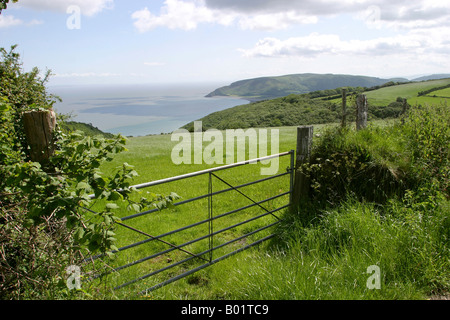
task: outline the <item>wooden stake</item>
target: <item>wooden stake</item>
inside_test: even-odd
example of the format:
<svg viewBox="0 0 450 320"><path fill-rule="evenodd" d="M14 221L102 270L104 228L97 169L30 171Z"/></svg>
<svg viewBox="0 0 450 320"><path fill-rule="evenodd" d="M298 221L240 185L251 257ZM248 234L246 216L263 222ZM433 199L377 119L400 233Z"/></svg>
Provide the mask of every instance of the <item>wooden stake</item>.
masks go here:
<svg viewBox="0 0 450 320"><path fill-rule="evenodd" d="M23 119L24 129L28 144L30 147L30 154L31 160L42 164L46 164L54 152L53 135L56 125L56 113L51 109L47 110L36 110L25 112L23 115Z"/></svg>
<svg viewBox="0 0 450 320"><path fill-rule="evenodd" d="M356 101L356 129L359 130L363 129L367 127L367 114L368 112L367 97L361 94L357 96Z"/></svg>
<svg viewBox="0 0 450 320"><path fill-rule="evenodd" d="M342 121L341 126L343 129L346 125L346 116L347 94L347 89L343 88L342 91Z"/></svg>
<svg viewBox="0 0 450 320"><path fill-rule="evenodd" d="M310 162L310 156L313 138L313 126L301 126L297 128L297 146L295 168L295 177L293 194L293 202L294 206L298 206L299 202L308 198L309 194L309 178L302 172L298 169L305 163Z"/></svg>

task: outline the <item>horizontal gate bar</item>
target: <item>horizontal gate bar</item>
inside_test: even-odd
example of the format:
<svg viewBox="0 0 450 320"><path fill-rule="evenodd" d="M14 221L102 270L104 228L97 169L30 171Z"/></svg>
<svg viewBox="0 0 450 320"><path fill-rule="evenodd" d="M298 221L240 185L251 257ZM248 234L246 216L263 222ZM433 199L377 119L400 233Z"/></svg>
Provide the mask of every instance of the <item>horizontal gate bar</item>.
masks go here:
<svg viewBox="0 0 450 320"><path fill-rule="evenodd" d="M129 187L131 188L140 189L161 184L179 180L192 177L197 176L208 173L222 170L244 165L255 163L259 161L263 161L292 154L295 151L291 150L291 151L286 152L268 156L244 161L213 168L203 170L182 175L172 177L154 181L140 184ZM88 198L95 198L95 194L91 194Z"/></svg>
<svg viewBox="0 0 450 320"><path fill-rule="evenodd" d="M124 287L159 273L170 269L181 264L189 261L195 257L191 256L187 258L170 265L161 269L156 270L148 274L135 279L118 286L114 288L116 290ZM211 249L205 250L197 255L203 255L218 249L252 235L269 228L281 222L277 221L275 222L253 231L222 244L215 247ZM210 263L205 264L209 265Z"/></svg>
<svg viewBox="0 0 450 320"><path fill-rule="evenodd" d="M268 177L258 180L250 182L237 186L233 188L229 188L217 191L213 193L209 194L210 193L206 194L200 196L174 203L174 206L178 206L184 204L198 200L200 200L208 197L212 195L215 195L234 190L234 189L239 188L245 187L251 185L269 180L284 176L290 174L289 172L285 172L280 174L279 174ZM131 219L151 213L159 211L160 210L156 208L154 209L135 214L127 216L123 218L120 219L124 221Z"/></svg>
<svg viewBox="0 0 450 320"><path fill-rule="evenodd" d="M210 229L208 234L192 240L180 245L171 245L171 248L159 252L113 269L109 272L98 275L95 278L103 276L132 266L178 249L191 255L189 257L177 262L156 270L120 285L113 289L116 290L180 265L195 258L200 258L208 262L200 266L180 274L170 279L164 281L140 293L151 291L171 283L216 263L237 253L261 243L277 235L272 234L213 260L212 253L216 250L239 240L245 238L269 228L277 224L283 220L272 214L283 209L289 207L291 203L291 198L288 204L269 211L259 204L290 194L292 198L292 176L293 172L292 163L295 152L291 151L217 167L159 180L131 186L130 188L139 189L202 175L208 173L214 176L227 184L230 188L213 192L210 188L209 193L179 202L174 204L175 206L184 204L216 195L222 193L234 190L242 194L238 189L247 186L279 177L290 174L291 176L291 185L289 191L258 202L250 199L253 203L249 205L218 215L172 231L156 236L147 235L149 238L121 248L117 251L122 251L178 232L218 219L239 211L259 205L259 206L267 212L243 221L214 232ZM291 155L291 167L287 169L287 172L250 182L234 187L213 174L218 171L280 157ZM213 236L269 215L273 215L277 221L212 248L211 241L208 249L200 253L196 254L191 253L180 248L208 238L212 239ZM139 213L122 218L123 221L158 211L158 209L154 209ZM208 260L200 257L208 253L211 255ZM89 198L95 198L95 195L90 195ZM124 225L126 228L134 229L131 227ZM145 231L140 233L145 235ZM118 192L123 191L119 188Z"/></svg>
<svg viewBox="0 0 450 320"><path fill-rule="evenodd" d="M159 235L155 236L152 238L143 240L120 248L119 247L118 251L122 251L129 249L133 247L141 245L146 243L175 233L180 232L193 227L206 223L210 221L210 219L206 219L201 221L200 221L190 225L185 226L175 230ZM221 218L233 213L256 206L257 204L252 203L248 205L216 216L211 219L214 220ZM287 192L262 200L257 203L263 203L289 194L289 192ZM91 257L94 259L98 258L100 256Z"/></svg>
<svg viewBox="0 0 450 320"><path fill-rule="evenodd" d="M142 291L138 294L143 294L143 293L147 294L149 291L153 291L159 288L181 279L189 275L199 271L214 264L223 260L231 256L248 249L265 241L275 236L275 234L273 234L254 242L251 244L229 253L213 260L212 261L190 270L184 273L172 278L165 281L148 289ZM273 224L279 223L278 221Z"/></svg>
<svg viewBox="0 0 450 320"><path fill-rule="evenodd" d="M290 205L285 205L260 215L244 221L238 223L214 232L192 240L177 246L178 247L183 247L202 240L209 238L210 236L214 236L221 233L251 221L253 221L273 213L282 210ZM149 260L164 254L168 253L177 249L172 247L163 251L154 254L140 259L113 269L111 272L115 272ZM196 256L200 256L210 251L206 251L202 253L196 254ZM170 268L176 265L173 264L165 268ZM154 239L148 239L150 241ZM195 259L195 256L191 257Z"/></svg>

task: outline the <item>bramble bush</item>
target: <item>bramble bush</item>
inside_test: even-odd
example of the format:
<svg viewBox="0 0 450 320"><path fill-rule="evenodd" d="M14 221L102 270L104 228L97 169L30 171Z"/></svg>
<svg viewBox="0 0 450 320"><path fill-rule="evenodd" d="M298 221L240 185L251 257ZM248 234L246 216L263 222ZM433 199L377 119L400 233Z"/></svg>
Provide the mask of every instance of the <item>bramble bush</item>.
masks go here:
<svg viewBox="0 0 450 320"><path fill-rule="evenodd" d="M437 188L449 198L450 164L449 160L450 140L450 111L447 105L440 106L417 106L411 107L406 115L394 125L386 127L369 127L364 130L356 131L349 128L332 128L326 131L318 140L313 147L310 163L304 165L302 169L311 179L311 197L317 204L336 205L350 195L359 199L383 203L394 196L402 196L406 190L413 190L425 186Z"/></svg>
<svg viewBox="0 0 450 320"><path fill-rule="evenodd" d="M126 150L126 139L120 135L110 138L86 136L80 132L63 132L59 127L54 135L55 152L48 163L43 165L30 160L21 118L25 110L48 109L54 104L54 97L47 93L45 87L49 72L43 80L39 76L39 71L35 68L30 72L24 72L13 46L10 52L0 48L3 57L0 61L0 78L2 85L0 92L0 165L0 206L1 210L0 223L0 298L7 299L69 297L64 282L65 268L71 265L81 265L84 258L100 253L112 258L116 248L115 227L119 219L116 214L122 201L130 210L139 211L150 206L162 209L168 206L178 197L175 193L165 196L150 193L150 199L132 196L139 192L132 188L131 181L138 174L131 165L125 163L109 176L105 176L99 169L102 163L112 160L115 155ZM96 211L90 210L95 205Z"/></svg>
<svg viewBox="0 0 450 320"><path fill-rule="evenodd" d="M319 137L313 146L311 162L299 168L311 178L310 202L305 201L298 209L302 214L289 215L288 226L280 234L294 245L300 244L302 261L312 257L314 264L319 260L332 270L345 269L345 277L354 270L361 270L368 265L366 258L373 259L383 270L383 286L390 289L378 291L384 297L389 297L391 290L403 293L411 289L427 296L448 296L450 288L450 217L449 172L450 111L448 106L412 106L405 116L394 124L384 127L372 127L359 131L343 128L331 128ZM349 293L348 288L354 286L350 285L337 290L340 298ZM334 284L330 281L325 281L327 289ZM291 227L293 221L298 221L297 229ZM363 292L360 297L370 297L370 293ZM316 278L323 281L323 276L319 274ZM343 281L335 281L334 285L339 285ZM357 276L350 276L354 282ZM281 272L272 270L275 275ZM295 292L290 287L288 292Z"/></svg>
<svg viewBox="0 0 450 320"><path fill-rule="evenodd" d="M411 152L414 169L414 174L424 180L429 181L439 187L441 191L449 197L450 193L449 187L450 185L450 107L446 104L434 106L429 105L419 106L411 109L403 125L403 131L408 142L408 148Z"/></svg>

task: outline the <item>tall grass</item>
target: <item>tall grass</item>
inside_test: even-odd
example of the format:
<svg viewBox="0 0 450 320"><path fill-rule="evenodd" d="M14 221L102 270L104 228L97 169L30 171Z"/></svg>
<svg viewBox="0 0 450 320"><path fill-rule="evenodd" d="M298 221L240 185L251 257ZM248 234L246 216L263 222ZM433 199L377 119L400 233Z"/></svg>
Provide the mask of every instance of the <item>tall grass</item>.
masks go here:
<svg viewBox="0 0 450 320"><path fill-rule="evenodd" d="M228 296L239 299L273 299L277 300L296 299L421 299L434 292L445 292L449 287L449 259L448 247L442 243L442 221L448 219L448 204L441 203L436 215L420 221L418 211L403 212L403 204L395 202L384 208L350 199L334 210L326 211L312 221L299 216L291 216L280 230L280 238L265 250L255 251L250 255L240 257L229 277L221 283ZM367 285L370 275L367 268L374 265L379 266L381 273L381 289L370 289ZM446 233L449 230L447 221Z"/></svg>
<svg viewBox="0 0 450 320"><path fill-rule="evenodd" d="M315 137L312 162L309 170L312 180L311 201L303 203L297 210L285 211L282 216L283 221L276 229L277 237L264 243L144 296L135 297L135 287L116 293L119 297L153 299L423 299L435 295L448 295L450 288L450 206L448 190L448 173L449 109L445 105L441 108L423 107L412 111L409 118L397 123L371 127L361 131L320 128L320 137ZM282 135L280 152L295 147L295 128L287 128ZM164 223L173 223L184 216L168 212L159 214L152 226ZM380 273L380 287L375 289L369 285L372 277L370 266L378 266ZM225 210L230 204L224 199L222 205ZM246 175L239 170L231 175ZM138 152L136 160L145 155Z"/></svg>

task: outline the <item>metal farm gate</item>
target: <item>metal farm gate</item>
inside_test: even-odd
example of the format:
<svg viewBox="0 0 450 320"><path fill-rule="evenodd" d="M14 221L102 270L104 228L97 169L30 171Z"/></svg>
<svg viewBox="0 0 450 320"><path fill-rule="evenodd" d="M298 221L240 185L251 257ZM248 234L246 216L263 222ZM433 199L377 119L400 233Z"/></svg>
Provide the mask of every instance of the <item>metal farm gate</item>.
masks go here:
<svg viewBox="0 0 450 320"><path fill-rule="evenodd" d="M143 268L147 273L134 274L131 279L115 286L115 290L120 289L147 279L151 279L165 272L170 273L165 279L161 278L146 289L140 290L139 294L144 294L183 278L238 253L261 243L275 236L269 229L277 224L282 220L275 214L279 211L289 207L292 203L292 197L294 181L294 150L291 151L231 164L146 183L134 186L137 190L201 176L208 175L207 185L208 189L207 193L174 203L174 208L201 200L207 201L207 215L195 222L184 225L157 235L152 235L139 229L140 223L131 224L133 221L147 217L150 213L159 212L157 208L121 218L120 226L144 239L119 248L116 255L126 255L127 251L133 248L139 248L140 258L136 258L136 253L132 257L132 261L128 261L112 270L121 274L128 268L151 261L152 259L161 262L152 264L152 268ZM290 156L290 163L285 172L280 173L234 186L217 174L222 171L237 167L286 156ZM242 190L246 187L281 178L286 176L289 178L287 191L281 192L256 201ZM248 204L228 211L218 213L214 212L215 198L222 194L227 194L231 192L246 199ZM241 211L251 208L258 208L258 213L242 220L234 220L233 224L225 226L220 225L220 229L216 230L219 219L232 216ZM262 225L246 230L238 236L215 243L215 238L239 227L263 219ZM199 226L203 226L203 234L197 234L194 238L179 244L166 238ZM288 198L284 204L279 205L275 208L267 209L266 204L283 197ZM185 248L201 241L206 243L197 251ZM213 180L227 187L218 191L213 191ZM171 258L160 258L174 252L180 253L178 261ZM259 233L264 235L248 244L248 239L253 238ZM172 269L177 267L181 269L177 274ZM152 248L147 247L150 243L157 244ZM232 248L228 251L223 251L225 247ZM99 256L88 258L96 260ZM144 286L139 284L140 289Z"/></svg>

